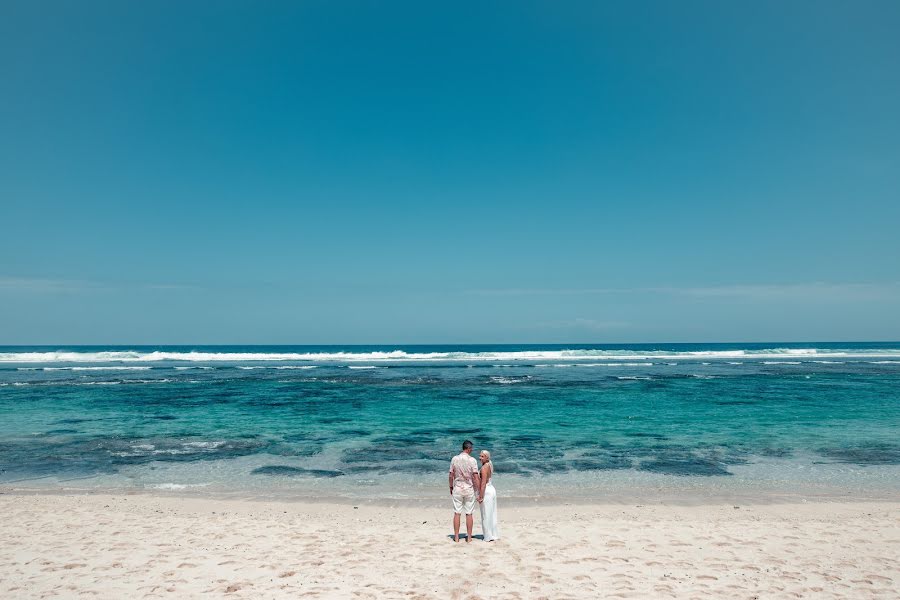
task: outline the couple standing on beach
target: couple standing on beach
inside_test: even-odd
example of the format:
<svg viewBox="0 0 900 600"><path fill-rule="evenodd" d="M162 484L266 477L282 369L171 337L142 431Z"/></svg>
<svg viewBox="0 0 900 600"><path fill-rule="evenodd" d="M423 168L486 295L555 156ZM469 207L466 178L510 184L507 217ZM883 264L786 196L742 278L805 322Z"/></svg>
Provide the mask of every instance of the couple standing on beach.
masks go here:
<svg viewBox="0 0 900 600"><path fill-rule="evenodd" d="M474 443L466 439L462 446L462 452L454 457L451 461L449 473L449 484L454 510L453 524L454 528L454 541L459 542L460 514L466 514L467 544L472 539L476 499L480 506L483 540L489 542L499 539L496 499L496 492L492 483L492 477L494 470L490 452L486 450L480 451L481 468L479 472L476 461L471 455Z"/></svg>

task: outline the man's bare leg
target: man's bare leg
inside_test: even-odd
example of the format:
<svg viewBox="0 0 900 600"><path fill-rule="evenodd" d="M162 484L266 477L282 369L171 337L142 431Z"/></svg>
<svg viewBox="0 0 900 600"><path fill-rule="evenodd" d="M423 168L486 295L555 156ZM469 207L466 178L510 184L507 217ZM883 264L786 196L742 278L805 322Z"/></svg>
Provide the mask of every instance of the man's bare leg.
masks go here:
<svg viewBox="0 0 900 600"><path fill-rule="evenodd" d="M459 541L459 532L461 523L460 520L460 513L454 513L453 521L454 533L454 541L457 542Z"/></svg>
<svg viewBox="0 0 900 600"><path fill-rule="evenodd" d="M467 539L467 543L472 541L474 519L473 514L467 514L466 517Z"/></svg>

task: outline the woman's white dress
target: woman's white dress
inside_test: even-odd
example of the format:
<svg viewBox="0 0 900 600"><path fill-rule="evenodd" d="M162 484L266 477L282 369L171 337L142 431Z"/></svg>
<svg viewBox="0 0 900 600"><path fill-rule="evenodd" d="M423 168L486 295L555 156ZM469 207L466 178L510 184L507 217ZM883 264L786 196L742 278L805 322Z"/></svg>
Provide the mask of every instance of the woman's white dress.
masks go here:
<svg viewBox="0 0 900 600"><path fill-rule="evenodd" d="M496 491L492 483L493 471L491 477L485 487L483 502L480 505L483 540L487 542L500 539L497 510L497 496Z"/></svg>

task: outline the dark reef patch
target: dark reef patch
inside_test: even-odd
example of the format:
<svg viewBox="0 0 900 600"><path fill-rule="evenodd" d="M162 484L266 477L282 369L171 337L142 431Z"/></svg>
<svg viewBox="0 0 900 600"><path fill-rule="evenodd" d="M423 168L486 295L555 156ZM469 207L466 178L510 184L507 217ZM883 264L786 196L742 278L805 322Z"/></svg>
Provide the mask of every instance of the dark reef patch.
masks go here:
<svg viewBox="0 0 900 600"><path fill-rule="evenodd" d="M569 466L574 470L583 471L617 470L628 469L632 467L632 462L624 457L619 457L611 455L605 458L585 458L575 459L568 461Z"/></svg>
<svg viewBox="0 0 900 600"><path fill-rule="evenodd" d="M335 470L309 469L280 465L274 465L256 468L250 473L255 475L286 476L290 477L297 476L307 476L323 478L331 478L345 476L344 472Z"/></svg>
<svg viewBox="0 0 900 600"><path fill-rule="evenodd" d="M789 448L764 448L758 453L762 456L779 458L783 458L792 457L795 453Z"/></svg>
<svg viewBox="0 0 900 600"><path fill-rule="evenodd" d="M667 436L660 434L644 432L631 431L623 433L625 436L635 438L643 438L659 440L665 440L669 439Z"/></svg>
<svg viewBox="0 0 900 600"><path fill-rule="evenodd" d="M314 442L298 443L271 443L265 450L266 453L280 456L303 456L308 457L321 453L323 449L322 445Z"/></svg>
<svg viewBox="0 0 900 600"><path fill-rule="evenodd" d="M889 444L869 444L855 446L826 448L819 449L819 453L837 462L862 466L879 465L900 465L900 446Z"/></svg>
<svg viewBox="0 0 900 600"><path fill-rule="evenodd" d="M497 461L496 471L497 473L512 474L516 474L524 476L529 476L532 472L518 463L517 462Z"/></svg>
<svg viewBox="0 0 900 600"><path fill-rule="evenodd" d="M427 448L378 446L367 446L363 447L345 449L340 459L345 463L349 464L360 463L379 463L418 460L446 461L449 466L449 459L455 454L450 450L444 450Z"/></svg>
<svg viewBox="0 0 900 600"><path fill-rule="evenodd" d="M395 472L421 474L432 473L446 472L446 466L441 463L433 461L407 461L393 465L385 472Z"/></svg>
<svg viewBox="0 0 900 600"><path fill-rule="evenodd" d="M346 473L351 474L380 473L386 470L382 466L360 464L358 465L352 465L345 467L342 470Z"/></svg>
<svg viewBox="0 0 900 600"><path fill-rule="evenodd" d="M372 432L367 430L361 429L344 429L336 432L341 435L348 436L363 437L368 436L372 434Z"/></svg>
<svg viewBox="0 0 900 600"><path fill-rule="evenodd" d="M591 440L583 439L581 440L577 440L568 444L574 448L606 448L611 446L611 443L603 440Z"/></svg>
<svg viewBox="0 0 900 600"><path fill-rule="evenodd" d="M517 435L510 438L513 442L524 443L542 442L544 440L544 436L537 434L524 434L522 435Z"/></svg>
<svg viewBox="0 0 900 600"><path fill-rule="evenodd" d="M556 473L560 473L569 471L569 465L564 461L555 460L557 461L538 462L528 465L528 469L532 471L544 474Z"/></svg>
<svg viewBox="0 0 900 600"><path fill-rule="evenodd" d="M430 431L414 431L406 434L399 434L380 436L371 441L376 444L384 444L397 446L399 448L403 448L411 446L418 446L435 444L435 435Z"/></svg>
<svg viewBox="0 0 900 600"><path fill-rule="evenodd" d="M730 476L731 474L720 462L706 458L690 457L661 457L641 464L639 469L643 471L680 476Z"/></svg>
<svg viewBox="0 0 900 600"><path fill-rule="evenodd" d="M78 424L93 421L100 419L80 418L68 418L66 419L62 419L55 422L54 424Z"/></svg>
<svg viewBox="0 0 900 600"><path fill-rule="evenodd" d="M445 433L453 435L470 435L474 436L482 432L484 430L478 427L470 428L461 428L452 427L441 430Z"/></svg>

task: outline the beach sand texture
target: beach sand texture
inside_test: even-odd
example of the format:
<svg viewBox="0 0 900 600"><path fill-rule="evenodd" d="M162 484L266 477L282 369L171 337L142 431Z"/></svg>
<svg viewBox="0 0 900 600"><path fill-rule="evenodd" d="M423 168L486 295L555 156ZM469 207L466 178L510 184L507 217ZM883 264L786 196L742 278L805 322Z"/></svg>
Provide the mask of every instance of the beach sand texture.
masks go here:
<svg viewBox="0 0 900 600"><path fill-rule="evenodd" d="M285 503L144 495L33 495L4 493L0 498L0 598L308 598L730 598L900 598L900 503L821 502L817 503L695 506L620 505L500 506L502 541L453 544L449 539L451 511L446 507L397 507L335 503Z"/></svg>

